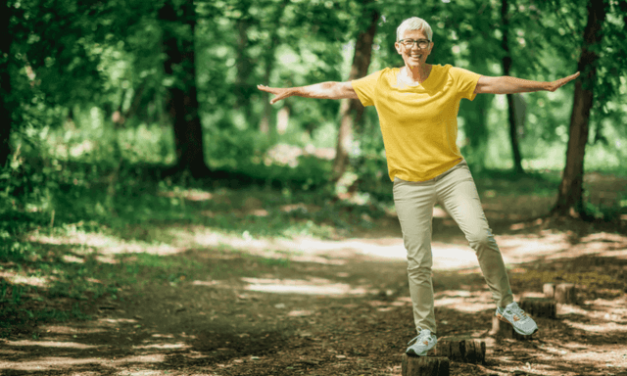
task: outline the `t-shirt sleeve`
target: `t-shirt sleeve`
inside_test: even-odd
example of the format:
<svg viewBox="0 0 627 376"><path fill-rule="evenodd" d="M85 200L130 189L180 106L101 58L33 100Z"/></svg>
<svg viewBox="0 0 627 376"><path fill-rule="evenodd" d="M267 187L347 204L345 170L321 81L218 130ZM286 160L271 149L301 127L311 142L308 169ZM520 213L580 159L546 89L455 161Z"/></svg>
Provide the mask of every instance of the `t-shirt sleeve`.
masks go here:
<svg viewBox="0 0 627 376"><path fill-rule="evenodd" d="M472 101L477 96L474 92L478 81L481 75L462 68L452 67L450 73L454 77L457 87L458 92L461 98L465 98Z"/></svg>
<svg viewBox="0 0 627 376"><path fill-rule="evenodd" d="M363 106L373 106L374 104L375 91L378 80L381 75L382 71L378 71L362 78L355 80L351 81L352 86L358 97Z"/></svg>

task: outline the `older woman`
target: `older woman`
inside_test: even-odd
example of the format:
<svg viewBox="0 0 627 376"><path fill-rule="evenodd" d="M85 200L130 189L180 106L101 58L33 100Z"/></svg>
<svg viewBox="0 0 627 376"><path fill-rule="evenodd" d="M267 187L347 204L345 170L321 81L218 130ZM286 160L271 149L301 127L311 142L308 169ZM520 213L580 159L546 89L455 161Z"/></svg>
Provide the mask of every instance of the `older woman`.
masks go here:
<svg viewBox="0 0 627 376"><path fill-rule="evenodd" d="M531 335L538 329L536 323L514 301L502 256L484 214L472 175L456 144L457 134L457 116L461 98L473 100L478 93L505 94L546 90L553 91L577 77L579 73L551 82L530 81L507 76L488 77L449 65L434 65L425 63L434 46L431 27L422 18L412 17L402 22L397 30L396 50L403 58L404 66L400 68L387 68L351 82L326 82L308 86L291 88L272 88L260 85L259 89L276 95L271 103L293 96L330 99L358 98L364 106L376 106L386 151L389 176L393 183L393 194L407 252L410 293L413 305L414 322L418 335L406 353L423 356L437 343L431 274L432 260L431 242L433 205L438 201L459 226L477 255L481 269L497 306L495 314L500 320L512 325L517 332L524 335Z"/></svg>

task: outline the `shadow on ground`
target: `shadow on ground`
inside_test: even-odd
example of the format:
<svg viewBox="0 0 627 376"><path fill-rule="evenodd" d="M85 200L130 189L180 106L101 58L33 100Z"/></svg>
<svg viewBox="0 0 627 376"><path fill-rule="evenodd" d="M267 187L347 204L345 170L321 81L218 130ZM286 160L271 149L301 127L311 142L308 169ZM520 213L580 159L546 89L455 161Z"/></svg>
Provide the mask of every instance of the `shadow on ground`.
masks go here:
<svg viewBox="0 0 627 376"><path fill-rule="evenodd" d="M84 301L83 309L93 320L71 320L28 327L2 341L0 367L6 375L285 375L400 374L400 361L407 342L415 335L403 259L358 253L350 247L315 250L309 257L304 251L292 257L281 252L251 253L244 249L187 249L163 255L127 254L115 257L96 254L89 257L68 247L58 246L50 251L100 263L102 273L94 278L133 278L131 283L121 283L115 294L103 292L101 296ZM599 233L574 235L554 230L502 235L504 257L509 260L511 282L518 299L523 292L540 292L544 282L573 282L579 286L580 304L560 307L557 320L538 318L541 330L532 341L496 340L488 337L494 304L476 265L436 269L434 275L438 336L466 335L484 338L488 345L488 362L484 365L452 364L452 375L527 373L537 375L591 375L627 372L627 354L624 345L627 335L626 280L627 262L627 237L617 234ZM455 259L460 252L466 257L468 249L454 246L438 248L433 258ZM109 257L110 263L99 261L99 257ZM544 243L548 248L533 246Z"/></svg>

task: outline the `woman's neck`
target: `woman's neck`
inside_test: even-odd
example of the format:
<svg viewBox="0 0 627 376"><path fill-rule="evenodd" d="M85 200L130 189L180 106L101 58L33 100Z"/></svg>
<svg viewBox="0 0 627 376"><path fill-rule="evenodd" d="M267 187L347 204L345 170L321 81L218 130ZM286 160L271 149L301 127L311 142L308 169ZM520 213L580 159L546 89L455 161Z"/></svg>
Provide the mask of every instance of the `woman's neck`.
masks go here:
<svg viewBox="0 0 627 376"><path fill-rule="evenodd" d="M412 67L407 66L407 65L400 69L405 79L409 84L414 85L421 84L428 78L430 73L432 69L432 64L423 64L425 65L420 65Z"/></svg>

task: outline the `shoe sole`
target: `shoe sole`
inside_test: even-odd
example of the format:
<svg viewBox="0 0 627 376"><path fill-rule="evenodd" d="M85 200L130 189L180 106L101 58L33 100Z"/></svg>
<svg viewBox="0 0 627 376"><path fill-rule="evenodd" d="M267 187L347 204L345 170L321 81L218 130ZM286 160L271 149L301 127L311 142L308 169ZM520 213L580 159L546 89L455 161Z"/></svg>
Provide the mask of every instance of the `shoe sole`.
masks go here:
<svg viewBox="0 0 627 376"><path fill-rule="evenodd" d="M406 354L416 356L427 356L428 351L425 351L421 353L416 353L415 351L411 350L412 351L407 351Z"/></svg>
<svg viewBox="0 0 627 376"><path fill-rule="evenodd" d="M532 335L538 331L538 330L537 326L532 333L528 334L521 332L509 321L502 315L497 313L496 315L497 319L512 326L515 332L521 335L528 336Z"/></svg>

